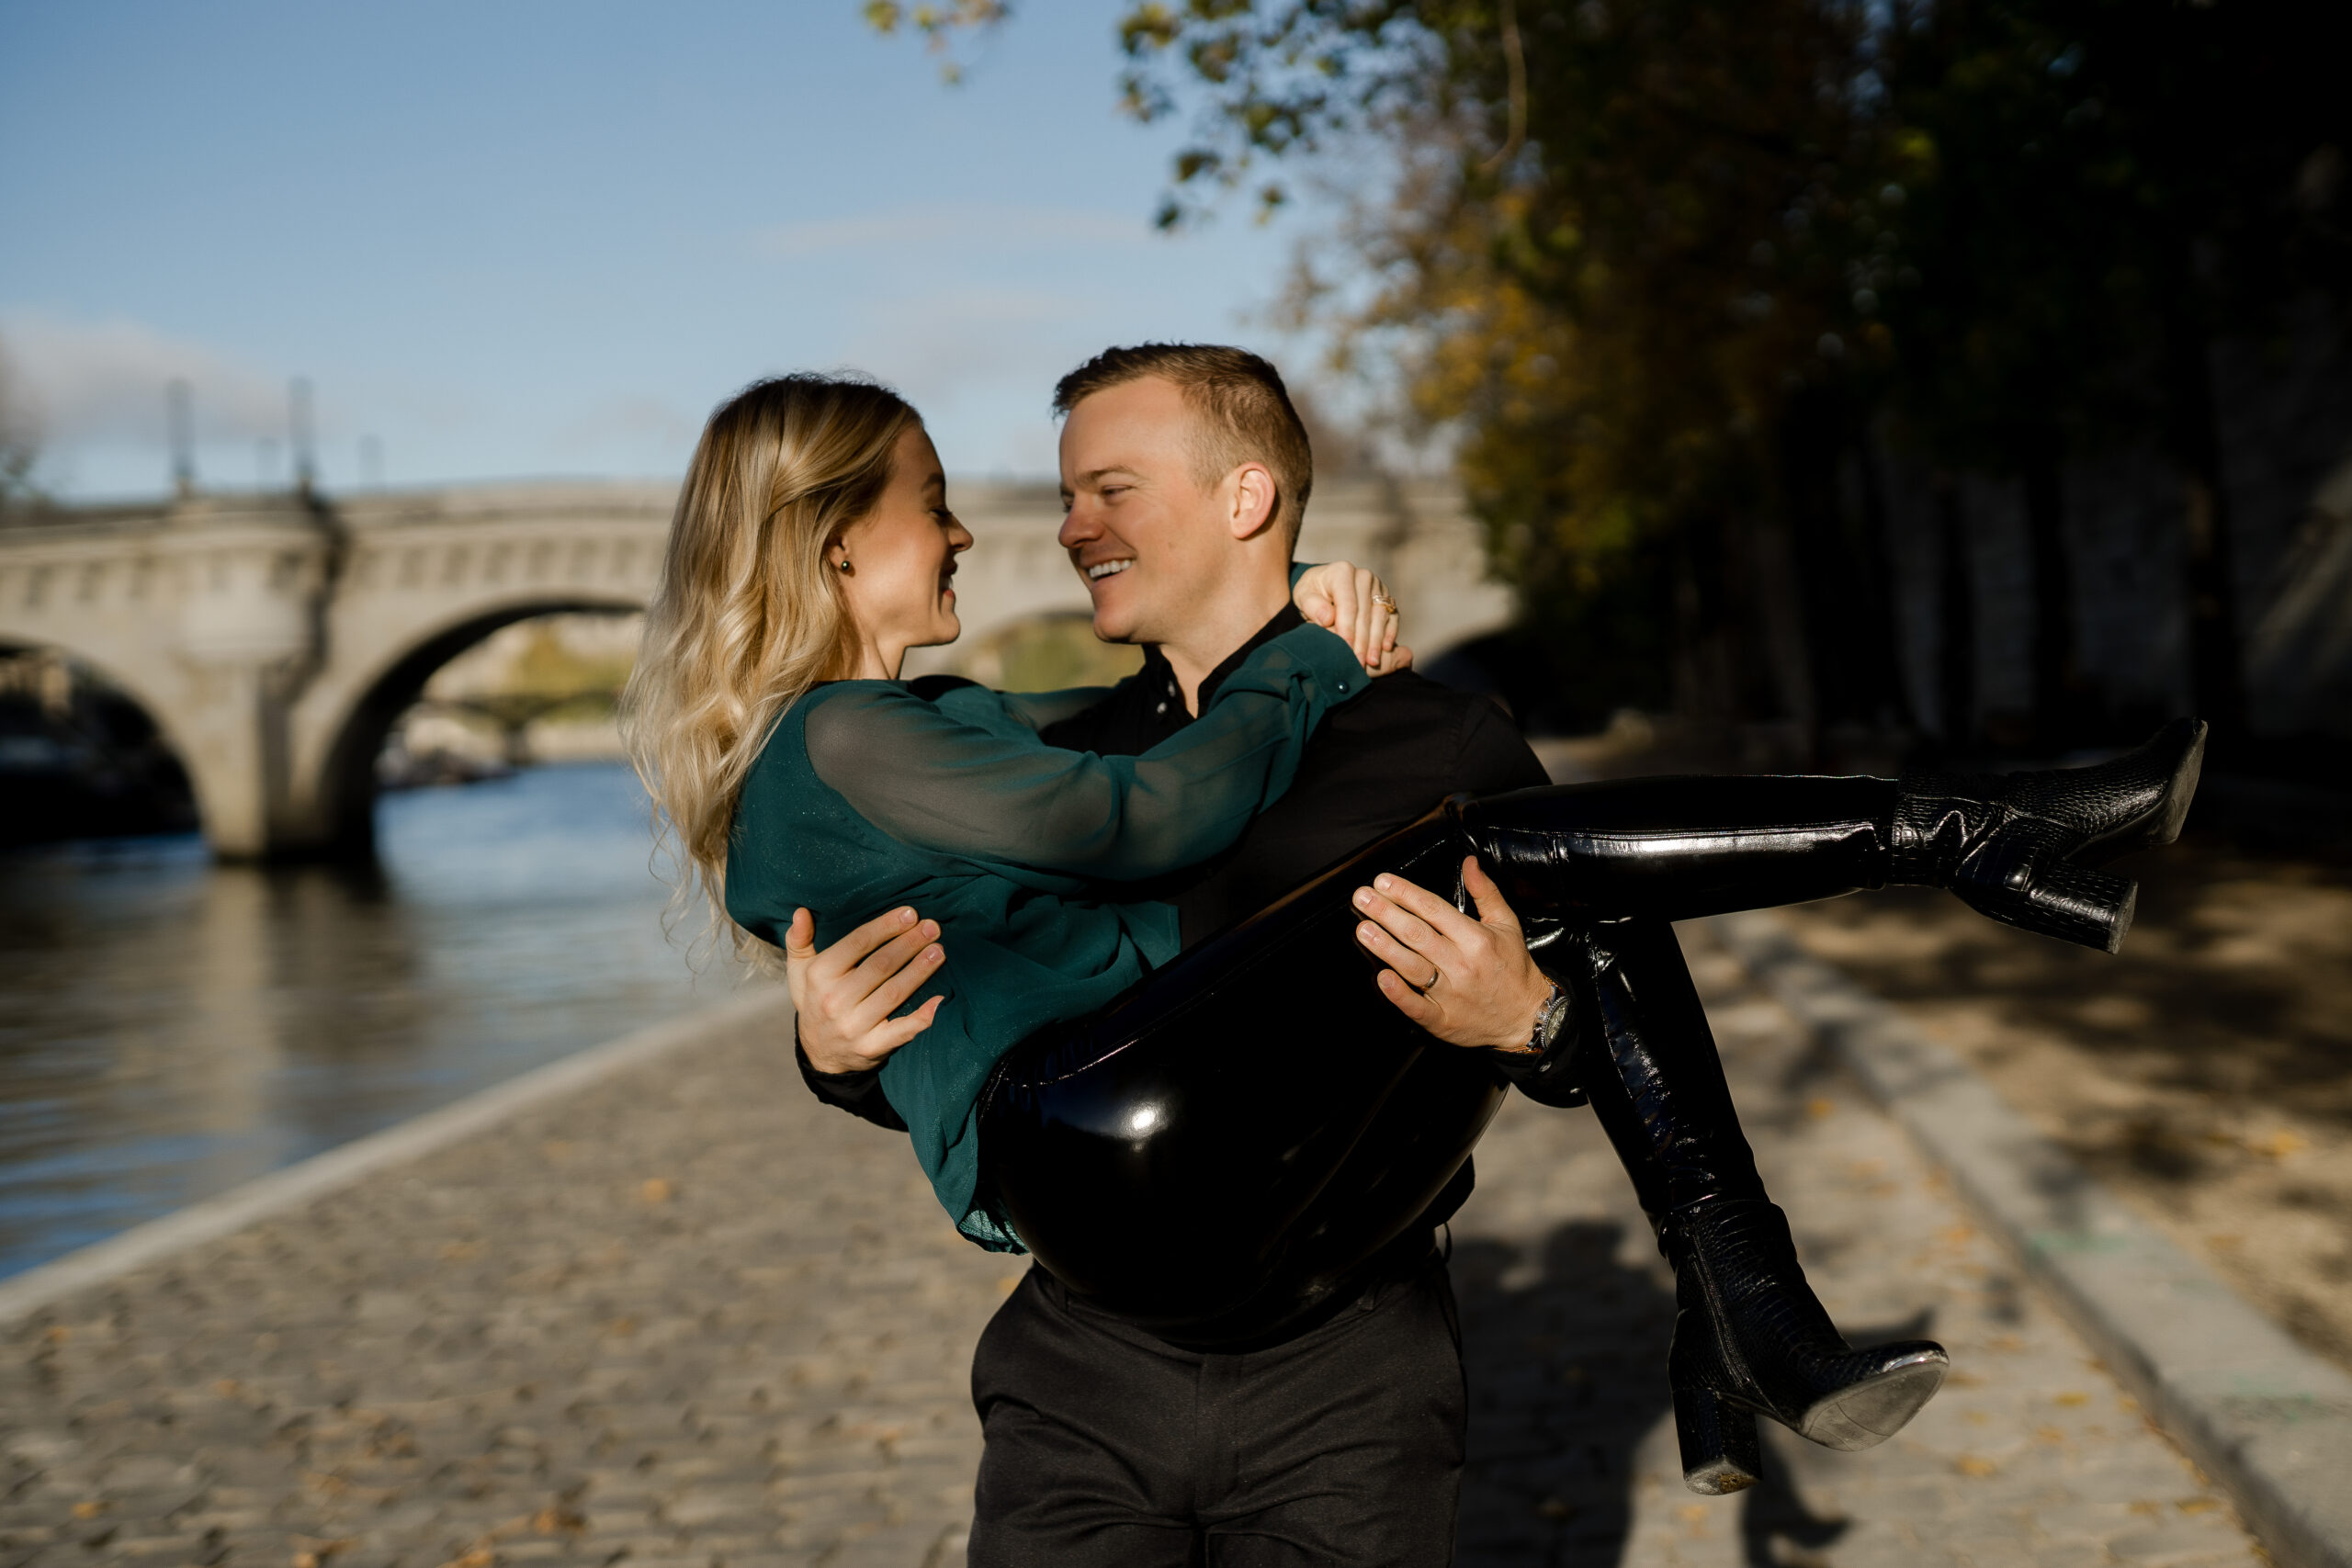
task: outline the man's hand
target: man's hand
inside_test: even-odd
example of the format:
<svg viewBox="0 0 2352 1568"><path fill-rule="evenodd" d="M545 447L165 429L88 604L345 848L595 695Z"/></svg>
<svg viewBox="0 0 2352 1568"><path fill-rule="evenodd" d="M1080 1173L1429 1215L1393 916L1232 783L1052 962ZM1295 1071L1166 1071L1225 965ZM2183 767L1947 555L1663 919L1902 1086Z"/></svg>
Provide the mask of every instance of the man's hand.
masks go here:
<svg viewBox="0 0 2352 1568"><path fill-rule="evenodd" d="M820 953L814 946L814 920L808 909L797 909L786 932L787 981L796 1010L800 1044L814 1070L830 1075L869 1070L929 1027L944 998L934 997L904 1018L890 1017L937 968L944 959L936 922L918 919L912 908L902 908L872 919Z"/></svg>
<svg viewBox="0 0 2352 1568"><path fill-rule="evenodd" d="M1366 917L1356 932L1362 944L1389 966L1376 976L1380 990L1411 1020L1440 1039L1460 1046L1511 1049L1527 1045L1540 1008L1551 993L1552 982L1533 962L1516 915L1474 856L1464 860L1463 879L1480 914L1474 921L1449 902L1394 874L1383 874L1353 896L1356 908Z"/></svg>

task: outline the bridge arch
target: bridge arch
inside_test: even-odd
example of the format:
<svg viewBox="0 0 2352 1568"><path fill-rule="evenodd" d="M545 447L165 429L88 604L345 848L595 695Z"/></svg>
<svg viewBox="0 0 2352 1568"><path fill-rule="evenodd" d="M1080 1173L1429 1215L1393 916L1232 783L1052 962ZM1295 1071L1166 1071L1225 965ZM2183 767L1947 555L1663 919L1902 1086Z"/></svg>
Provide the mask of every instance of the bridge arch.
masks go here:
<svg viewBox="0 0 2352 1568"><path fill-rule="evenodd" d="M45 634L36 635L17 631L0 621L0 655L39 651L52 651L85 668L138 706L185 764L190 750L185 738L177 733L170 696L144 682L134 671L74 640Z"/></svg>
<svg viewBox="0 0 2352 1568"><path fill-rule="evenodd" d="M74 639L31 634L0 625L0 660L41 654L54 655L95 682L103 696L132 709L150 733L134 740L140 747L153 743L162 754L148 761L164 764L177 779L149 777L149 786L162 785L162 795L149 794L148 802L177 795L182 790L202 823L205 803L187 735L175 719L173 702L130 669ZM125 824L93 821L88 826L96 832L156 830L158 824L152 820ZM116 764L128 760L119 750L107 761ZM119 743L124 737L108 738Z"/></svg>
<svg viewBox="0 0 2352 1568"><path fill-rule="evenodd" d="M527 592L488 604L476 604L442 621L415 628L352 682L346 699L327 716L317 785L319 812L326 847L341 854L363 854L374 847L374 807L378 796L376 761L393 726L416 700L435 671L506 626L555 614L628 615L646 608L642 595L596 592Z"/></svg>

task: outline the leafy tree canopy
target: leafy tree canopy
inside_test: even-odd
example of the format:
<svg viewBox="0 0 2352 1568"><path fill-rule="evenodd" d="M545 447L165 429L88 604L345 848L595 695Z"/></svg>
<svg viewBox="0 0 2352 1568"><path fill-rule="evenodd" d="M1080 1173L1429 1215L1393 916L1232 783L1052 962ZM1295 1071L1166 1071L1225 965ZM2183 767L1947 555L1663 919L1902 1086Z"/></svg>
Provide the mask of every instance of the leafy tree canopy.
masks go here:
<svg viewBox="0 0 2352 1568"><path fill-rule="evenodd" d="M1348 355L1387 354L1413 416L1458 430L1461 474L1543 641L1590 667L1598 605L1628 594L1668 626L1679 702L1709 710L1898 717L1869 462L1888 446L1937 466L2020 475L2045 499L2064 454L2134 444L2165 453L2188 487L2200 704L2220 714L2235 700L2209 355L2217 334L2268 332L2297 298L2352 294L2352 231L2346 197L2352 99L2337 81L2352 29L2344 7L2259 0L1144 0L1121 19L1124 103L1142 119L1191 112L1196 134L1174 164L1164 223L1228 193L1272 209L1306 173L1360 181L1344 243L1351 273L1374 288L1302 290ZM1753 568L1778 549L1815 599ZM1798 653L1767 646L1792 615L1804 626Z"/></svg>

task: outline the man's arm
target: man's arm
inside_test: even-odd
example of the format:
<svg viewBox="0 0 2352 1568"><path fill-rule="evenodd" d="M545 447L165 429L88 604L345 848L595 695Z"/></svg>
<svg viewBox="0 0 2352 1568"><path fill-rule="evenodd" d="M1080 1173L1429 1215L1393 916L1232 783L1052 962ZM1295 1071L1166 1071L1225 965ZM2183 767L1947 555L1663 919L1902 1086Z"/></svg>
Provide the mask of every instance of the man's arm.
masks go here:
<svg viewBox="0 0 2352 1568"><path fill-rule="evenodd" d="M881 1090L879 1067L836 1074L820 1073L812 1065L796 1025L796 1055L805 1084L819 1100L889 1131L904 1133L909 1129Z"/></svg>
<svg viewBox="0 0 2352 1568"><path fill-rule="evenodd" d="M1452 788L1483 795L1551 784L1551 777L1498 700L1482 696L1466 705L1458 739Z"/></svg>
<svg viewBox="0 0 2352 1568"><path fill-rule="evenodd" d="M787 979L796 1009L796 1053L805 1082L818 1099L887 1128L903 1133L907 1127L880 1089L880 1066L888 1055L929 1027L941 999L935 997L904 1017L892 1017L943 960L937 925L904 907L867 922L821 952L813 947L814 922L808 910L797 910L786 936Z"/></svg>
<svg viewBox="0 0 2352 1568"><path fill-rule="evenodd" d="M1375 978L1384 995L1423 1029L1452 1044L1506 1053L1523 1053L1556 988L1528 950L1518 919L1474 856L1463 861L1464 884L1479 911L1476 920L1457 910L1452 903L1399 876L1384 873L1352 897L1363 917L1356 934L1363 946L1387 966Z"/></svg>
<svg viewBox="0 0 2352 1568"><path fill-rule="evenodd" d="M1375 979L1384 995L1413 1021L1449 1044L1487 1051L1496 1067L1528 1097L1553 1106L1581 1103L1582 1090L1570 1068L1577 1044L1574 1010L1566 1003L1566 991L1529 951L1521 924L1496 885L1473 857L1464 859L1462 878L1479 913L1474 920L1447 901L1403 878L1385 874L1354 894L1360 942L1386 965Z"/></svg>

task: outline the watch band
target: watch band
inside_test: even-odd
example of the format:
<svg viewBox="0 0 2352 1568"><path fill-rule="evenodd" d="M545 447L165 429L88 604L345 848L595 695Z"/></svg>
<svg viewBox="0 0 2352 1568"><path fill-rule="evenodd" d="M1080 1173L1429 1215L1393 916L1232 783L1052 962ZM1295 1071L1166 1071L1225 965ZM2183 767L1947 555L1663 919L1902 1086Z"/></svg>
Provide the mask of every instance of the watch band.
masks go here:
<svg viewBox="0 0 2352 1568"><path fill-rule="evenodd" d="M1567 995L1555 980L1546 997L1536 1010L1529 1039L1522 1045L1494 1047L1501 1053L1516 1056L1539 1056L1549 1051L1557 1039L1566 1012Z"/></svg>

